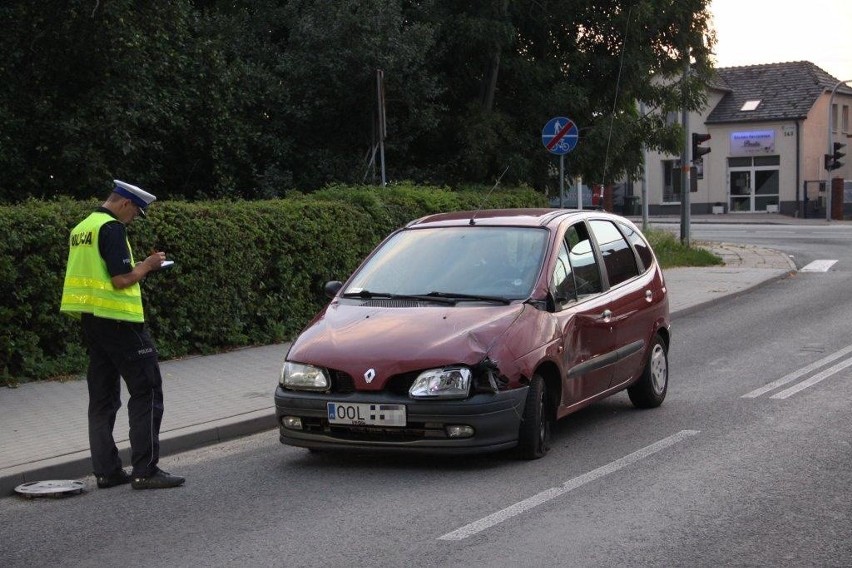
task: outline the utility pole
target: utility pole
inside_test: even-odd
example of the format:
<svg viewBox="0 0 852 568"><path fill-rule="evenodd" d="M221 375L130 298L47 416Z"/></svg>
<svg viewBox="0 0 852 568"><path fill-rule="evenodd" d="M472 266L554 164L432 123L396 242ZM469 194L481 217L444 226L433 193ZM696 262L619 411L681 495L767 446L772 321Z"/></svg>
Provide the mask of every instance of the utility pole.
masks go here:
<svg viewBox="0 0 852 568"><path fill-rule="evenodd" d="M381 169L381 183L382 187L386 187L385 157L384 146L384 142L387 133L386 126L385 104L383 78L384 77L383 70L377 70L376 75L377 101L378 131L378 135Z"/></svg>
<svg viewBox="0 0 852 568"><path fill-rule="evenodd" d="M680 238L682 245L690 247L690 183L689 139L690 135L689 122L689 112L687 107L686 84L690 68L690 61L689 50L688 47L685 51L684 71L682 93L682 113L683 143L680 161L681 171L681 215Z"/></svg>
<svg viewBox="0 0 852 568"><path fill-rule="evenodd" d="M642 232L647 231L649 227L648 210L647 169L647 149L645 144L643 142L641 151L642 159L641 182L642 184L641 195ZM644 119L646 110L644 102L640 102L640 119Z"/></svg>

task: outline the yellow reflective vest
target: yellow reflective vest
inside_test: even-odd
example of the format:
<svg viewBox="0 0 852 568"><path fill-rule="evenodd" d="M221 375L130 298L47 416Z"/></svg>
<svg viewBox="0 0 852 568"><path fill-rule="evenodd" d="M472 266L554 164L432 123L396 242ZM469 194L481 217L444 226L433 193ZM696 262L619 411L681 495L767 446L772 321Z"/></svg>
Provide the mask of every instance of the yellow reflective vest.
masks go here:
<svg viewBox="0 0 852 568"><path fill-rule="evenodd" d="M144 317L140 286L138 282L126 288L116 289L113 285L105 262L99 252L99 233L102 225L116 219L105 212L94 212L76 226L71 232L69 239L69 255L61 302L60 312L79 319L81 313L89 313L99 317L132 322L144 322ZM127 246L133 263L132 251L128 240Z"/></svg>

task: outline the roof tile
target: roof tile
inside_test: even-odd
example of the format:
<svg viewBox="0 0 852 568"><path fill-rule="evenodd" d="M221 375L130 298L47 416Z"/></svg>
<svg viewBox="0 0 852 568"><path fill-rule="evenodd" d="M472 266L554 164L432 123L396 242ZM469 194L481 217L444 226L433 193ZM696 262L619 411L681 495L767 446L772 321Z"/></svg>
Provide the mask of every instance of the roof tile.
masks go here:
<svg viewBox="0 0 852 568"><path fill-rule="evenodd" d="M804 119L822 93L833 88L839 81L809 61L766 64L724 68L717 69L717 77L711 85L727 92L708 116L706 123L752 122L781 120ZM751 100L760 100L758 107L752 111L742 111L743 103ZM843 86L838 90L852 94L852 89Z"/></svg>

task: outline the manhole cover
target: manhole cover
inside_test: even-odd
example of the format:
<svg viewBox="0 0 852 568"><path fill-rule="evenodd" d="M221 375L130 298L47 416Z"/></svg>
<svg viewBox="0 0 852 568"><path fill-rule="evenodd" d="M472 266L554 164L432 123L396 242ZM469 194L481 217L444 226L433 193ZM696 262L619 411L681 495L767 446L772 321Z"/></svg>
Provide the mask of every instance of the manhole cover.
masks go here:
<svg viewBox="0 0 852 568"><path fill-rule="evenodd" d="M71 480L50 480L46 481L30 482L19 485L15 488L15 492L28 498L43 497L58 497L82 493L84 486L83 481Z"/></svg>

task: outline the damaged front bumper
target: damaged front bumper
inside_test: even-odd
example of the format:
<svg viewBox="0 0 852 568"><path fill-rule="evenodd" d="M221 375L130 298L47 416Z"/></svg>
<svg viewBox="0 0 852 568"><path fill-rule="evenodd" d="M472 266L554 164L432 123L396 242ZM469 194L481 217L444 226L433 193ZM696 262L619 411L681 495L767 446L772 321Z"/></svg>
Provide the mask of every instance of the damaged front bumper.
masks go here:
<svg viewBox="0 0 852 568"><path fill-rule="evenodd" d="M359 392L331 394L290 391L278 386L275 394L276 416L282 443L295 446L322 449L400 450L434 453L463 453L467 454L491 452L517 446L517 438L528 387L475 394L463 400L414 400L408 397L385 392ZM331 424L327 415L328 402L347 404L401 404L405 406L405 426L380 426ZM472 435L465 437L450 437L451 427L466 426L472 428ZM298 418L299 428L292 427L293 417Z"/></svg>

